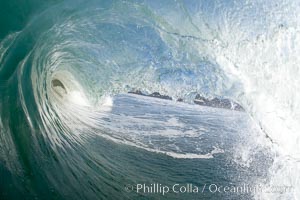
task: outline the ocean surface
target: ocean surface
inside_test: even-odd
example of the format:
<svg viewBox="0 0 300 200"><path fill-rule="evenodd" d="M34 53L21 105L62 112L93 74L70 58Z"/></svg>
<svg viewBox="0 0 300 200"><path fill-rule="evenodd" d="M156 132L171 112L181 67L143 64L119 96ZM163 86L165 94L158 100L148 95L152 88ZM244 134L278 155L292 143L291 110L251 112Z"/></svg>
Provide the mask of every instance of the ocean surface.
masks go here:
<svg viewBox="0 0 300 200"><path fill-rule="evenodd" d="M295 200L300 199L300 57L300 2L296 0L255 1L156 0L11 0L0 2L0 199L8 200L21 199L201 199L274 199ZM194 100L198 95L206 99L230 99L243 107L244 111L195 105ZM160 93L174 100L166 100L127 93L132 91L139 91L144 94Z"/></svg>
<svg viewBox="0 0 300 200"><path fill-rule="evenodd" d="M42 180L35 183L36 169L32 169L32 177L28 177L33 194L26 190L26 185L20 185L20 193L16 193L16 187L9 187L11 180L20 178L4 172L6 176L1 182L3 198L30 199L36 198L41 199L100 199L104 198L113 199L203 199L252 199L256 194L248 190L238 189L234 192L216 191L216 187L255 187L266 183L268 179L268 169L272 163L272 155L269 149L255 141L260 136L257 129L247 114L243 112L194 105L134 95L123 94L115 97L109 105L102 106L102 110L95 112L85 110L91 121L86 126L75 121L68 125L76 128L70 132L75 135L66 140L66 144L62 142L57 148L58 155L48 155L42 163L38 158L43 171L53 182ZM164 196L160 190L141 189L137 190L138 184L166 186L170 189ZM187 183L199 188L193 192L184 190L180 191L181 186L188 187ZM45 144L40 144L41 152L51 148ZM89 130L92 125L93 130ZM174 189L172 187L177 184Z"/></svg>

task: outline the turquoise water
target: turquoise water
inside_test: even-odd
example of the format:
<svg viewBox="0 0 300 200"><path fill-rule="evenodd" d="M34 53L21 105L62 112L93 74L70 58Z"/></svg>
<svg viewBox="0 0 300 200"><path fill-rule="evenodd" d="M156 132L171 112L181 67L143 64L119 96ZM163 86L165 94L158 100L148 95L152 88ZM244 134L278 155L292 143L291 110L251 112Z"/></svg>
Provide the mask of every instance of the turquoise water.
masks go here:
<svg viewBox="0 0 300 200"><path fill-rule="evenodd" d="M57 0L49 1L27 0L0 1L0 199L7 199L206 199L298 199L300 195L299 184L300 155L299 142L300 116L299 85L300 7L298 1L183 1L130 0L126 1L88 0ZM245 112L193 105L193 100L199 94L207 99L218 98L231 99L245 107ZM171 188L175 184L192 184L202 191L196 194L170 192L164 195L140 191L141 184L146 186L158 184ZM293 189L283 192L269 191L244 193L224 192L211 192L207 186L237 187L243 185ZM172 97L173 101L126 94L136 89L147 95L155 92ZM184 102L175 102L180 98Z"/></svg>

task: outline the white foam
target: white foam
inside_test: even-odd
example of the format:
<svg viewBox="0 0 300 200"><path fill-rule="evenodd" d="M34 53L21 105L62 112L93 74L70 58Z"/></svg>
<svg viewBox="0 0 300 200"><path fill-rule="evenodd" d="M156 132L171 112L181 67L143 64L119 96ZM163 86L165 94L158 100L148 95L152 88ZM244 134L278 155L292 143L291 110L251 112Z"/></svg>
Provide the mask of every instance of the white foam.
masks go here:
<svg viewBox="0 0 300 200"><path fill-rule="evenodd" d="M68 97L70 101L78 105L84 106L88 106L89 105L87 99L78 91L71 91Z"/></svg>
<svg viewBox="0 0 300 200"><path fill-rule="evenodd" d="M163 151L156 149L149 148L134 142L131 142L127 140L124 140L113 137L106 135L102 135L100 136L110 140L111 141L121 144L125 144L128 145L145 150L150 152L162 154L169 156L173 158L180 159L209 159L214 158L214 155L217 154L224 153L224 150L221 149L216 147L213 147L213 150L210 152L205 154L187 153L179 153L168 151Z"/></svg>

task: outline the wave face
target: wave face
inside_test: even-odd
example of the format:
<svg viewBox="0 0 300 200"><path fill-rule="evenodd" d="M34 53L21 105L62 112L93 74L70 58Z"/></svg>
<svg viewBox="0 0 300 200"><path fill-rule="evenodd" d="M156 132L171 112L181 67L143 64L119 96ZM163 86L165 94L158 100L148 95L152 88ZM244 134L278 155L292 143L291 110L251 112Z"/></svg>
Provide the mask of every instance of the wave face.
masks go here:
<svg viewBox="0 0 300 200"><path fill-rule="evenodd" d="M83 1L45 1L32 0L23 4L17 1L1 2L0 10L1 38L0 53L0 165L7 180L19 190L34 197L51 195L58 199L74 194L81 198L96 198L98 192L106 197L113 194L99 189L88 194L76 192L75 188L86 187L93 188L93 184L101 182L109 185L115 176L107 174L108 168L118 164L105 157L98 163L96 157L85 144L94 135L105 131L100 128L97 120L98 112L110 112L112 105L110 96L136 89L147 93L157 92L168 95L176 99L182 98L186 102L192 102L197 93L207 97L221 96L231 98L240 103L264 132L273 142L273 151L277 153L270 169L271 177L268 184L273 185L283 182L296 188L300 185L299 163L300 155L300 93L300 59L300 7L298 1L247 1L243 2L229 1L133 1L104 1L99 0ZM300 199L300 189L295 189L292 194L281 194L283 199ZM95 174L98 169L105 175L88 177L81 185L78 180L86 174ZM70 187L66 187L65 196L56 189L70 183ZM278 194L268 194L260 198L278 198ZM53 171L62 172L54 175ZM15 193L15 198L22 198ZM77 173L83 175L77 178ZM9 186L2 186L8 190Z"/></svg>

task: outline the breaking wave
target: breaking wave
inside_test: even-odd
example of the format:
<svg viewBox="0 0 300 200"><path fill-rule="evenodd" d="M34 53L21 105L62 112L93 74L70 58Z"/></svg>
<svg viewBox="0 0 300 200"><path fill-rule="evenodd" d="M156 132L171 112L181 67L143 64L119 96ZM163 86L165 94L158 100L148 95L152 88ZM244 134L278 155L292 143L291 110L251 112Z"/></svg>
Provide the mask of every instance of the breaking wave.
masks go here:
<svg viewBox="0 0 300 200"><path fill-rule="evenodd" d="M276 157L270 171L272 175L269 184L277 184L281 182L297 187L299 183L300 135L300 57L300 7L297 1L153 1L57 1L41 2L36 0L28 3L27 7L19 3L12 1L1 6L0 19L5 21L1 32L0 55L0 160L4 167L14 175L31 177L33 172L46 165L40 166L37 158L42 159L58 160L59 165L48 165L67 175L81 169L63 170L82 162L82 170L92 159L85 144L90 135L98 134L97 113L111 110L113 106L111 96L137 89L147 93L158 92L191 103L198 93L206 97L223 97L230 98L240 103L272 142ZM65 181L61 178L46 173L40 176L52 183ZM286 199L299 199L300 190L296 189L291 195L282 197ZM168 152L165 154L180 158L184 155ZM211 157L214 152L223 152L217 148L207 155ZM201 154L191 154L193 158L202 158ZM71 158L68 162L63 158L67 155ZM272 193L264 198L272 198ZM5 8L10 12L1 12ZM36 189L42 187L35 184Z"/></svg>

